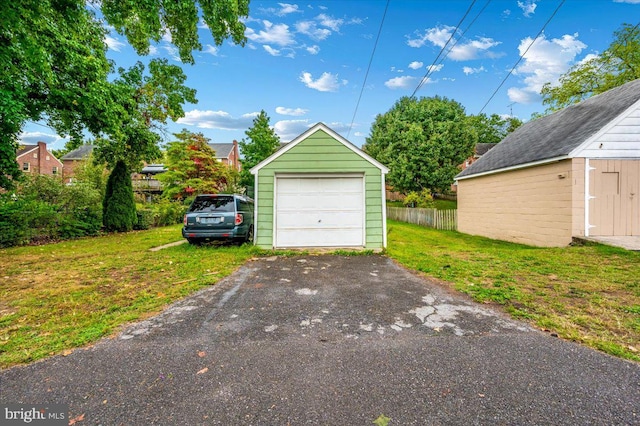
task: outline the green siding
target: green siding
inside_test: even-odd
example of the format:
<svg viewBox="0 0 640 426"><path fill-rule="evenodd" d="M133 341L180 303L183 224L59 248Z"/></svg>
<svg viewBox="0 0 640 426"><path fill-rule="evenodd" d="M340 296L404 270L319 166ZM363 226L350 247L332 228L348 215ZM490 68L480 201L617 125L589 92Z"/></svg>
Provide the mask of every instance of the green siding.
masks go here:
<svg viewBox="0 0 640 426"><path fill-rule="evenodd" d="M383 214L381 170L351 150L322 130L319 130L300 142L295 146L262 168L258 172L258 183L255 197L258 207L258 213L256 222L257 238L256 244L263 248L273 248L274 181L275 173L363 173L365 180L365 248L378 249L383 247L383 225L382 220Z"/></svg>

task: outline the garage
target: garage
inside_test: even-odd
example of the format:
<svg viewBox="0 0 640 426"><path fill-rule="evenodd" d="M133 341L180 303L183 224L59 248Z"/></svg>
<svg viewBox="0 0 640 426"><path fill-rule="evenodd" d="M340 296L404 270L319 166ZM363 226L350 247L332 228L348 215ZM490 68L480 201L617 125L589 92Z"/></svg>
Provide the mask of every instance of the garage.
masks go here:
<svg viewBox="0 0 640 426"><path fill-rule="evenodd" d="M254 243L263 248L331 248L342 247L380 250L386 246L385 175L389 170L322 123L318 123L251 170L255 177L255 222Z"/></svg>

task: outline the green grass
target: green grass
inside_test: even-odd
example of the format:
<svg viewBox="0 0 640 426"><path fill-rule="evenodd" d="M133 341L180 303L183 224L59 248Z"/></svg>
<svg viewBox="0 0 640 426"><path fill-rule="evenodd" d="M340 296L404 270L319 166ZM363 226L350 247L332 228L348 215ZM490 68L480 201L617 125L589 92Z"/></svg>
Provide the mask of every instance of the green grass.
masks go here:
<svg viewBox="0 0 640 426"><path fill-rule="evenodd" d="M434 199L434 208L441 210L446 210L457 209L457 201L438 199ZM405 207L401 201L387 201L386 204L389 207Z"/></svg>
<svg viewBox="0 0 640 426"><path fill-rule="evenodd" d="M570 340L576 341L619 357L640 361L640 259L640 253L599 245L592 245L557 248L538 248L465 235L457 232L435 230L414 225L389 221L388 255L407 267L447 282L455 289L468 294L477 301L496 304L515 317L526 320L537 326Z"/></svg>
<svg viewBox="0 0 640 426"><path fill-rule="evenodd" d="M113 333L123 324L150 316L162 310L166 305L199 289L213 284L234 271L246 261L263 252L251 246L207 246L197 247L186 244L153 252L148 249L181 239L179 225L147 231L117 234L40 246L24 247L0 250L0 347L0 368L31 362L44 357L88 344Z"/></svg>

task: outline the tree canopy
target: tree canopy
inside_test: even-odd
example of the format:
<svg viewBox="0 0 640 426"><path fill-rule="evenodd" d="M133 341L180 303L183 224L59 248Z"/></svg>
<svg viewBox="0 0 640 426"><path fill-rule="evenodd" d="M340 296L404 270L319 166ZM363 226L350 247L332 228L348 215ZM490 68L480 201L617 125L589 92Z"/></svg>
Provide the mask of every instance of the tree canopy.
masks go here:
<svg viewBox="0 0 640 426"><path fill-rule="evenodd" d="M0 63L4 64L0 77L0 188L10 188L21 173L15 159L19 136L26 122L43 120L60 135L69 135L72 140L81 140L84 131L125 145L133 143L149 147L154 141L141 125L146 121L130 110L132 101L152 119L161 122L153 108L158 96L143 91L166 83L182 83L175 72L165 66L163 71L154 72L155 65L163 69L162 63L150 64L151 79L141 81L139 67L124 73L114 83L109 80L115 67L106 57L107 46L104 41L108 24L124 35L139 54L148 54L151 41L158 41L167 30L184 63L193 63L192 51L202 49L196 31L200 12L218 45L230 37L234 43L243 44L245 27L240 18L248 16L248 0L182 0L168 1L106 0L89 4L83 0L24 0L2 2L0 9ZM178 117L183 111L175 108L178 98L169 96L162 100L168 107L164 112L170 118ZM191 102L189 93L165 85L159 89L165 93L179 93L183 100ZM104 19L97 19L93 7L99 7Z"/></svg>
<svg viewBox="0 0 640 426"><path fill-rule="evenodd" d="M523 124L522 120L516 117L502 117L497 114L492 114L488 116L485 114L481 114L474 116L470 116L470 121L477 133L478 137L478 143L498 143L504 139L508 134L512 132Z"/></svg>
<svg viewBox="0 0 640 426"><path fill-rule="evenodd" d="M637 25L623 24L614 34L614 39L606 50L600 55L576 64L561 76L557 85L546 83L541 90L543 104L547 106L547 112L550 113L579 102L593 95L601 93L630 81L640 78L640 29Z"/></svg>
<svg viewBox="0 0 640 426"><path fill-rule="evenodd" d="M227 192L234 192L235 186L238 180L238 174L236 170L216 160L215 152L208 144L209 140L200 133L192 133L184 129L181 133L174 134L177 140L169 143L165 158L165 165L167 171L158 175L158 179L165 185L163 195L171 199L184 200L197 194Z"/></svg>
<svg viewBox="0 0 640 426"><path fill-rule="evenodd" d="M388 181L397 191L404 192L415 191L419 192L425 189L441 191L447 190L453 182L453 178L459 171L458 166L471 155L478 140L478 135L464 109L459 102L436 96L427 98L404 97L398 100L388 112L377 116L372 126L371 133L362 149L373 157L390 168Z"/></svg>
<svg viewBox="0 0 640 426"><path fill-rule="evenodd" d="M243 139L239 143L243 157L242 161L241 184L246 187L252 187L254 184L254 179L250 172L250 169L277 151L281 140L271 127L269 123L270 119L263 109L259 115L254 118L252 126L245 132L247 139Z"/></svg>

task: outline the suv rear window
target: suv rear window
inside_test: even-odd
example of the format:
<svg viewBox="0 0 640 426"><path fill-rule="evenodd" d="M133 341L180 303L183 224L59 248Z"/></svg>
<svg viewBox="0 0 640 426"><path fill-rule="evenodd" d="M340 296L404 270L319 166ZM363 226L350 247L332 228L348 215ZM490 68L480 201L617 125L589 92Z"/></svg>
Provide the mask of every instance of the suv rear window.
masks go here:
<svg viewBox="0 0 640 426"><path fill-rule="evenodd" d="M231 196L213 196L209 197L197 197L189 208L189 212L235 212L235 207L234 198Z"/></svg>

